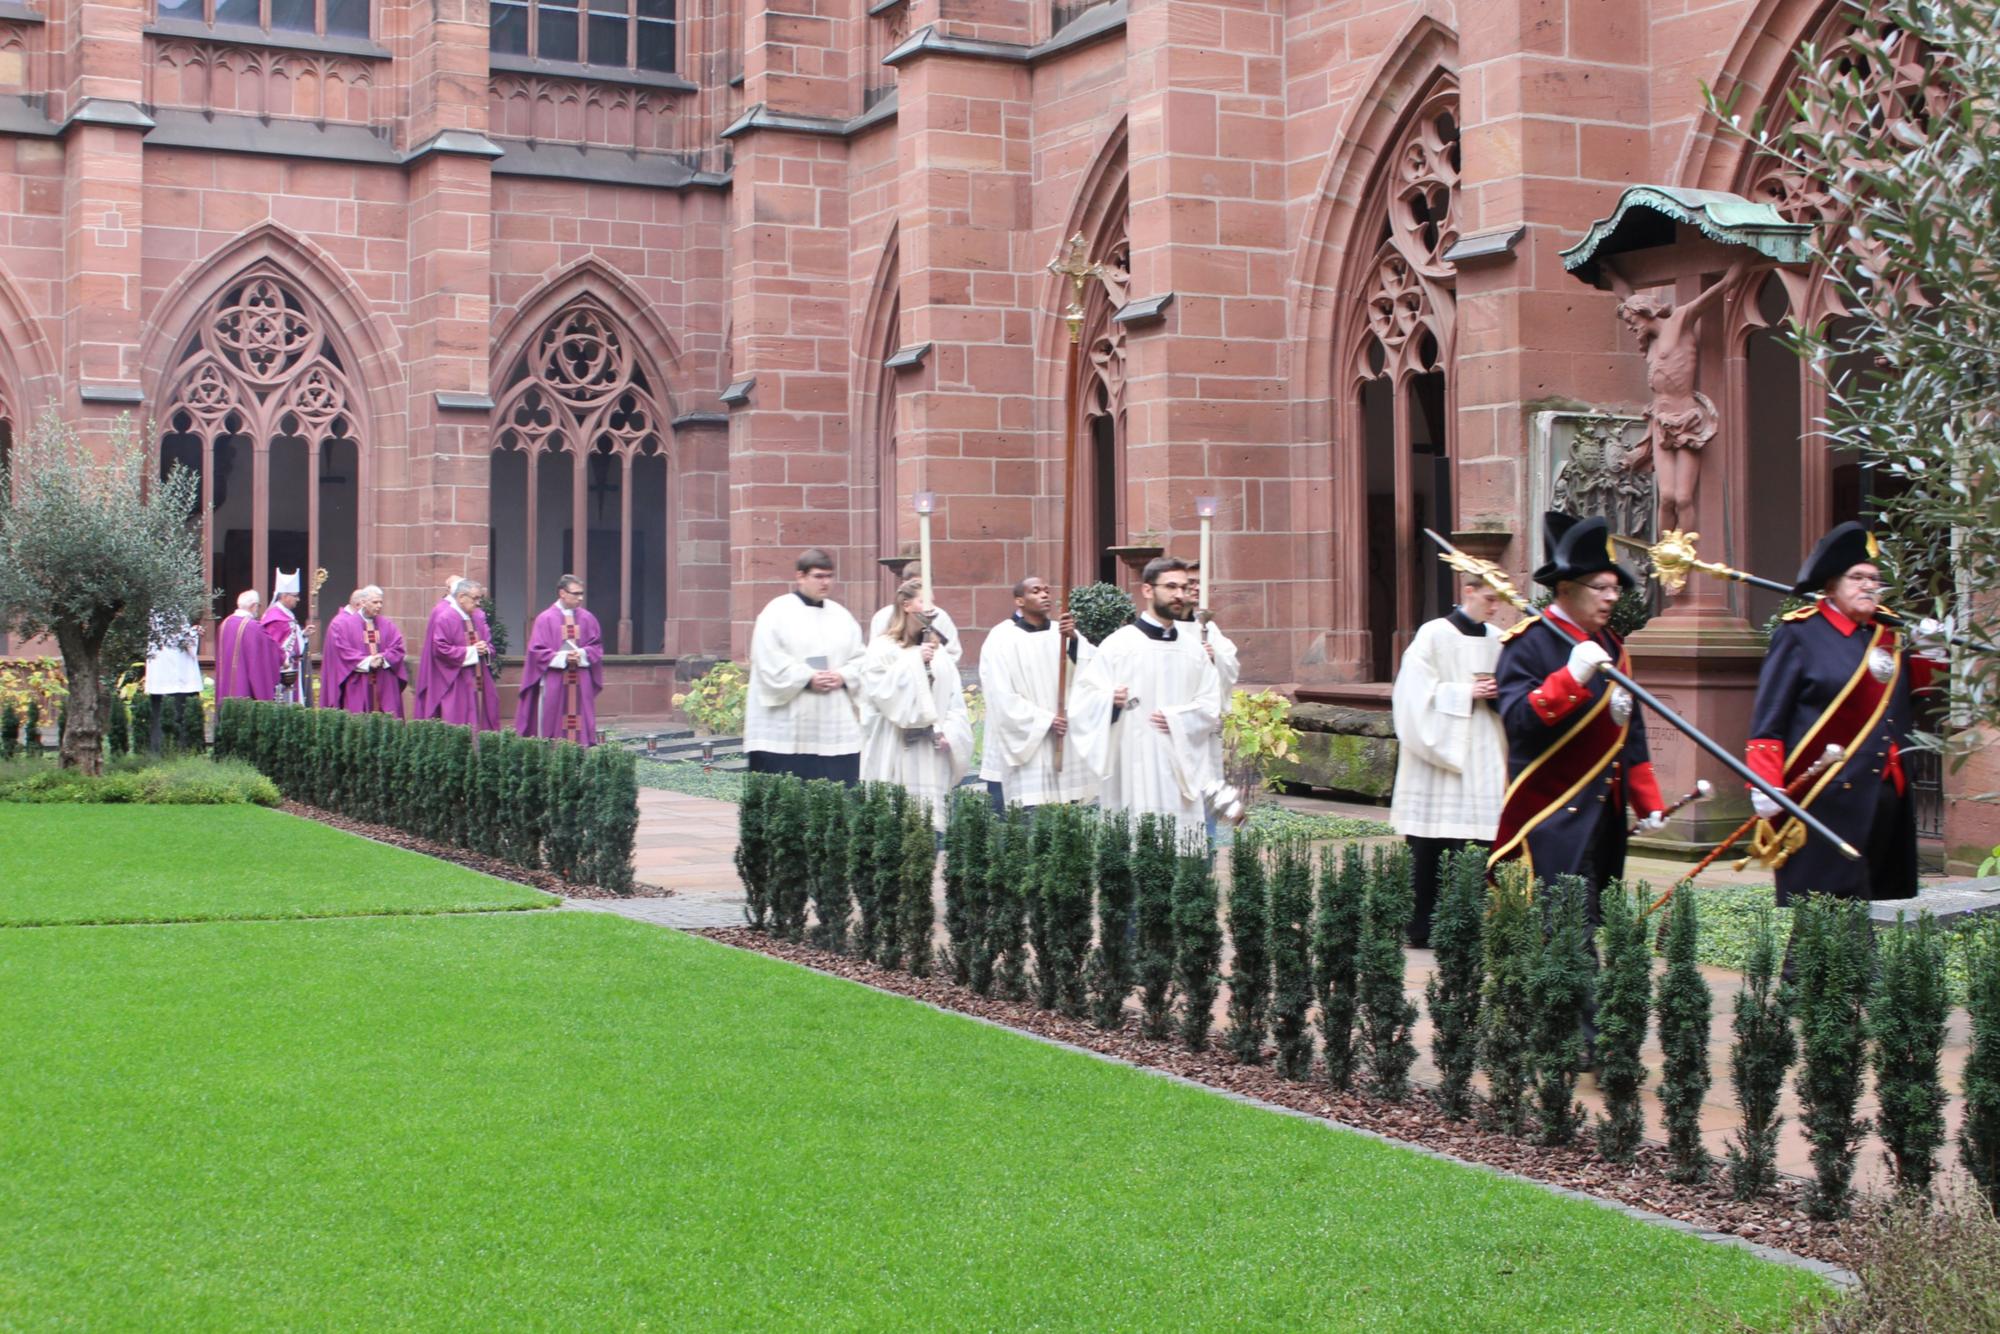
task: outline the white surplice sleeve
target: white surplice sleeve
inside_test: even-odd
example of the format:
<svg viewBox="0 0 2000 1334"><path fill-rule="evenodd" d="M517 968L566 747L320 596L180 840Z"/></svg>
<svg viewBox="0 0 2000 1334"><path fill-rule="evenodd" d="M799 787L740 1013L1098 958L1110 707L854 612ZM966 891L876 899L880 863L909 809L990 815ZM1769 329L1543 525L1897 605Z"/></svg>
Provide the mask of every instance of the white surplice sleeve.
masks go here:
<svg viewBox="0 0 2000 1334"><path fill-rule="evenodd" d="M1457 634L1448 622L1434 621L1422 629L1405 653L1392 692L1392 717L1398 740L1415 759L1455 774L1462 772L1472 700L1470 683L1442 680L1440 632Z"/></svg>

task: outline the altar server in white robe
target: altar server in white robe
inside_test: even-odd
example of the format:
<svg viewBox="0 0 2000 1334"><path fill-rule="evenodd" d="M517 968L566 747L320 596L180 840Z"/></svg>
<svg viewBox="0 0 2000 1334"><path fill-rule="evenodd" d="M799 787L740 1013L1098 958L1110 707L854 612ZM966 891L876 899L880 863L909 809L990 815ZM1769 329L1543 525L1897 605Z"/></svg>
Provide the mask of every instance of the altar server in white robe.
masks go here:
<svg viewBox="0 0 2000 1334"><path fill-rule="evenodd" d="M1142 574L1141 610L1136 620L1108 636L1081 672L1071 715L1069 746L1101 781L1101 801L1105 808L1174 817L1183 833L1205 827L1202 786L1208 778L1210 747L1220 723L1220 675L1189 626L1178 624L1190 584L1184 560L1161 556L1148 563Z"/></svg>
<svg viewBox="0 0 2000 1334"><path fill-rule="evenodd" d="M1195 627L1193 631L1217 669L1220 679L1220 717L1227 717L1236 685L1240 677L1240 661L1237 647L1212 619L1203 628L1198 610L1203 573L1197 561L1189 565L1190 588L1183 610L1183 619ZM1222 729L1218 726L1209 750L1212 779L1221 780L1224 768L1224 749ZM1208 829L1212 838L1216 835L1212 813Z"/></svg>
<svg viewBox="0 0 2000 1334"><path fill-rule="evenodd" d="M834 581L833 558L817 547L798 556L796 589L772 600L758 615L753 631L743 747L750 772L784 772L851 783L858 777L861 736L855 703L860 691L859 667L865 648L856 618L830 596Z"/></svg>
<svg viewBox="0 0 2000 1334"><path fill-rule="evenodd" d="M1087 802L1095 796L1097 782L1088 765L1070 748L1059 772L1055 761L1056 740L1069 732L1067 710L1059 717L1057 706L1058 651L1069 652L1068 701L1073 705L1081 669L1095 654L1095 648L1075 632L1068 617L1053 625L1054 592L1043 578L1029 575L1014 586L1015 614L988 632L979 660L980 687L986 703L985 738L980 777L990 785L998 784L1003 802L1027 807L1055 803Z"/></svg>
<svg viewBox="0 0 2000 1334"><path fill-rule="evenodd" d="M860 772L862 781L898 784L914 799L927 804L936 830L945 830L949 795L968 769L972 748L972 730L957 668L942 646L927 636L921 583L913 578L898 587L893 613L884 632L872 640L860 664L861 695L868 705L864 727Z"/></svg>
<svg viewBox="0 0 2000 1334"><path fill-rule="evenodd" d="M1393 721L1400 745L1391 807L1392 825L1411 847L1416 900L1410 935L1416 948L1427 948L1444 854L1467 844L1490 844L1496 830L1507 782L1507 741L1496 703L1495 673L1502 639L1491 623L1500 606L1499 595L1476 577L1461 584L1459 604L1447 615L1422 625L1404 653L1392 693Z"/></svg>
<svg viewBox="0 0 2000 1334"><path fill-rule="evenodd" d="M963 665L963 646L959 629L948 612L927 602L931 615L930 625L940 649L950 657L954 664ZM867 641L871 646L876 639L887 631L891 620L897 610L897 603L893 600L875 612L868 627ZM921 567L911 567L906 573L906 579L921 579Z"/></svg>

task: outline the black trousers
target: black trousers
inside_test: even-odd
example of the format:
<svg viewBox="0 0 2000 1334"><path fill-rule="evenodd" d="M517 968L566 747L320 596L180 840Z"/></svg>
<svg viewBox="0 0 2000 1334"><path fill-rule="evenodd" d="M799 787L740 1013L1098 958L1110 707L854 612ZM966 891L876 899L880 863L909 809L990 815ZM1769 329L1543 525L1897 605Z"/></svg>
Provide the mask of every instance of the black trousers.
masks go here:
<svg viewBox="0 0 2000 1334"><path fill-rule="evenodd" d="M746 752L747 770L754 773L789 773L806 780L824 779L852 786L859 781L859 752L837 755L785 754L752 750Z"/></svg>
<svg viewBox="0 0 2000 1334"><path fill-rule="evenodd" d="M1444 859L1448 853L1463 848L1476 848L1483 853L1489 850L1487 844L1478 840L1408 836L1405 841L1411 852L1415 905L1410 927L1410 943L1415 949L1429 948L1430 933L1441 888Z"/></svg>

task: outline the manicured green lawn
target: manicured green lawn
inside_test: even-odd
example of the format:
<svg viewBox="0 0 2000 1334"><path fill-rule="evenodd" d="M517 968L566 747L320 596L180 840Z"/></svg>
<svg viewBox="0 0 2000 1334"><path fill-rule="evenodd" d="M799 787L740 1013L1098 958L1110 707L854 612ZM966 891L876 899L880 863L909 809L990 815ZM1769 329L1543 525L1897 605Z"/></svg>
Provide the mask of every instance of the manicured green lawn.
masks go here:
<svg viewBox="0 0 2000 1334"><path fill-rule="evenodd" d="M1599 1209L1109 1065L777 962L618 918L562 913L0 932L0 1326L616 1328L1282 1328L1625 1331L1765 1324L1812 1279Z"/></svg>
<svg viewBox="0 0 2000 1334"><path fill-rule="evenodd" d="M362 839L313 822L255 806L150 806L22 805L0 803L0 926L75 923L154 922L511 909L552 904L556 900L527 887Z"/></svg>

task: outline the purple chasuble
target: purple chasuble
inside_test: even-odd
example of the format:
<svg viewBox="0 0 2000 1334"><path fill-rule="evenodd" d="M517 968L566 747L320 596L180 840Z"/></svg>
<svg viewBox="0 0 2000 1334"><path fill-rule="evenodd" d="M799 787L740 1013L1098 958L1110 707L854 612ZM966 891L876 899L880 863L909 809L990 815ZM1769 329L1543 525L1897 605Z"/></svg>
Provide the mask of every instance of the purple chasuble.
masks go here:
<svg viewBox="0 0 2000 1334"><path fill-rule="evenodd" d="M254 618L246 614L233 614L222 621L218 629L215 679L217 698L245 698L269 701L276 698L281 658L280 650L261 629Z"/></svg>
<svg viewBox="0 0 2000 1334"><path fill-rule="evenodd" d="M484 617L477 617L470 627L456 605L446 598L432 610L425 633L416 716L423 719L440 718L449 723L485 730L499 729L497 689L485 664L470 667L464 662L470 629L476 638Z"/></svg>
<svg viewBox="0 0 2000 1334"><path fill-rule="evenodd" d="M323 654L323 674L320 701L322 707L337 708L356 714L382 712L402 717L402 694L407 682L406 651L402 634L386 616L375 618L375 646L368 644L369 625L362 615L344 608L330 622ZM357 670L362 660L380 654L385 664L371 673Z"/></svg>
<svg viewBox="0 0 2000 1334"><path fill-rule="evenodd" d="M581 607L567 614L558 602L543 611L535 620L525 654L515 726L519 735L575 740L585 747L596 744L595 700L603 685L601 626L592 613ZM573 642L583 649L589 666L580 669L550 668L553 657L563 650L566 642ZM573 618L574 628L566 624L566 616Z"/></svg>
<svg viewBox="0 0 2000 1334"><path fill-rule="evenodd" d="M296 617L275 601L265 610L260 626L276 649L281 672L297 667L300 675L288 688L280 678L277 697L290 702L304 703L305 676L309 669L309 653Z"/></svg>

